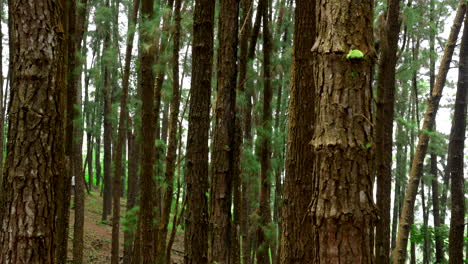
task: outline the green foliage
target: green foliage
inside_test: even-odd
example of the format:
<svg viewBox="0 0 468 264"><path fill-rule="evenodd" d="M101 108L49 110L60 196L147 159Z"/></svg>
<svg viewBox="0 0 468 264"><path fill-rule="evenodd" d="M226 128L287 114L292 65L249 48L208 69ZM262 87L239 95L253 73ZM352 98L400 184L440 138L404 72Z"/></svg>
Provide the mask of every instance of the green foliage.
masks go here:
<svg viewBox="0 0 468 264"><path fill-rule="evenodd" d="M358 60L363 59L364 55L363 52L357 49L352 49L352 51L351 49L347 55L346 54L346 59L352 60L355 59L353 60Z"/></svg>
<svg viewBox="0 0 468 264"><path fill-rule="evenodd" d="M139 206L136 206L131 209L127 211L125 218L123 218L122 217L121 222L124 232L133 232L136 230L137 224L137 220L139 209L140 209Z"/></svg>

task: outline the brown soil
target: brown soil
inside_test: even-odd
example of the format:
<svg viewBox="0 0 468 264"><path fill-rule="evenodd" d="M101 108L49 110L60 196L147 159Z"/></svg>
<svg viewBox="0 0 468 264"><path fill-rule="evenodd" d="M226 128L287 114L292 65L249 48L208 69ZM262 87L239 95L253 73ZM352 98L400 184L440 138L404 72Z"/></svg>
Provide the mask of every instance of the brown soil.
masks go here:
<svg viewBox="0 0 468 264"><path fill-rule="evenodd" d="M111 242L112 226L109 224L102 223L101 219L102 215L102 198L97 191L91 194L86 196L85 205L84 245L84 263L102 264L106 264L110 263L111 257ZM178 230L172 250L172 255L171 260L173 264L183 263L183 235L180 230ZM70 209L69 241L68 244L69 263L73 263L72 250L73 229L74 217L74 209ZM120 256L122 259L123 253L123 234L122 227L121 225L120 239ZM122 198L121 203L121 216L125 216L126 200Z"/></svg>

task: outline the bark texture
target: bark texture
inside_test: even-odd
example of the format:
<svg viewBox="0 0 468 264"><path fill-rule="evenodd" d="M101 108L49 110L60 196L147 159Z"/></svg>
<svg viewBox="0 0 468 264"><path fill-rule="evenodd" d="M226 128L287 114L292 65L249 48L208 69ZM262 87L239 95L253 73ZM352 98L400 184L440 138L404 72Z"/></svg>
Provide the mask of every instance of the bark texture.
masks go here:
<svg viewBox="0 0 468 264"><path fill-rule="evenodd" d="M315 114L316 118L313 137L311 142L314 158L312 199L309 206L313 224L313 240L312 263L373 263L372 244L371 236L377 217L372 198L372 153L374 149L371 102L372 94L373 65L375 58L372 23L373 11L373 0L361 1L318 0L317 5L317 38L312 49L315 57L313 78L316 86L315 98L319 98L315 105ZM346 57L351 49L358 49L363 53L364 57L352 59Z"/></svg>
<svg viewBox="0 0 468 264"><path fill-rule="evenodd" d="M379 210L379 220L376 227L375 249L376 263L381 264L388 264L390 252L390 219L391 197L392 162L393 128L395 97L395 74L397 59L398 39L400 28L399 16L400 8L400 0L387 0L386 18L382 24L380 33L381 43L380 47L381 51L378 69L377 94L376 106L377 108L375 134L375 176L377 183L377 207Z"/></svg>
<svg viewBox="0 0 468 264"><path fill-rule="evenodd" d="M313 56L311 49L314 43L316 36L315 11L315 1L305 0L296 1L293 47L293 58L291 78L292 82L289 104L288 127L288 135L285 166L286 170L282 214L283 219L282 226L280 258L280 263L286 264L313 263L313 223L309 206L313 193L313 155L312 146L309 144L313 136L315 117L314 113L315 107L315 85L313 79Z"/></svg>
<svg viewBox="0 0 468 264"><path fill-rule="evenodd" d="M434 88L428 100L427 108L424 117L422 128L419 134L418 143L412 164L409 176L409 180L404 198L403 207L399 223L396 247L393 253L393 258L392 262L395 264L403 264L406 259L407 246L410 229L413 223L414 207L416 197L423 168L424 157L426 156L429 139L429 130L433 128L440 100L445 83L448 71L456 43L457 38L466 12L466 1L460 1L458 7L457 12L444 52L439 69Z"/></svg>
<svg viewBox="0 0 468 264"><path fill-rule="evenodd" d="M231 263L231 255L232 246L231 241L232 223L231 216L232 194L232 184L234 164L233 154L235 129L235 106L236 100L237 66L238 22L239 4L240 0L225 0L220 3L219 28L219 42L217 72L217 90L215 110L214 136L213 142L212 180L210 202L211 218L210 225L211 236L209 239L210 246L209 259L210 263L227 264Z"/></svg>
<svg viewBox="0 0 468 264"><path fill-rule="evenodd" d="M206 194L208 193L208 140L210 124L210 117L211 81L213 58L214 20L215 0L196 0L194 13L192 59L191 97L190 99L189 122L186 159L187 159L187 170L186 174L187 188L187 212L185 218L185 223L186 229L184 235L185 254L184 259L184 264L199 264L208 263L208 198Z"/></svg>
<svg viewBox="0 0 468 264"><path fill-rule="evenodd" d="M142 103L141 119L142 125L141 129L142 141L142 152L140 181L141 191L139 216L140 226L140 256L142 264L154 264L155 259L154 250L154 226L153 222L154 210L154 200L153 202L154 190L153 171L155 152L155 133L154 92L154 76L152 68L155 59L154 54L155 48L152 29L147 27L142 29L141 33L142 45L148 45L149 49L141 48L141 81ZM143 0L141 11L143 19L141 23L153 23L154 9L154 1L150 0Z"/></svg>
<svg viewBox="0 0 468 264"><path fill-rule="evenodd" d="M9 5L12 55L12 89L10 106L7 154L1 196L2 205L0 216L1 225L0 240L0 263L57 263L54 256L56 224L56 215L58 192L56 185L64 175L64 136L66 75L65 58L67 36L63 1L35 1L33 6L28 2L12 0Z"/></svg>
<svg viewBox="0 0 468 264"><path fill-rule="evenodd" d="M464 27L460 51L459 77L456 97L455 102L455 109L452 124L453 130L451 131L449 147L448 160L450 164L451 192L451 213L449 239L449 264L463 263L463 251L465 220L465 214L464 181L465 183L464 174L464 148L467 114L468 90L468 15L465 15Z"/></svg>

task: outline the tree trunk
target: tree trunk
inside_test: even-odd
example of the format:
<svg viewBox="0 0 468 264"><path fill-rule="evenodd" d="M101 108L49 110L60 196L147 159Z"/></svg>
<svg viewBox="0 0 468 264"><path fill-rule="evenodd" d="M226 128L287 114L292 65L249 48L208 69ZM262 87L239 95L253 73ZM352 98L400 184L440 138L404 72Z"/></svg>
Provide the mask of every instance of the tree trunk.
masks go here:
<svg viewBox="0 0 468 264"><path fill-rule="evenodd" d="M232 263L230 254L232 249L231 240L232 225L231 220L232 188L232 184L234 164L233 154L235 129L235 108L236 98L237 62L238 26L239 0L225 0L220 3L219 30L219 41L217 72L217 95L215 109L215 118L213 143L212 182L210 195L211 201L211 229L209 263L215 262L219 264L228 264Z"/></svg>
<svg viewBox="0 0 468 264"><path fill-rule="evenodd" d="M247 77L248 60L247 56L250 33L251 34L253 6L252 0L241 0L241 8L242 12L241 19L242 28L239 34L240 35L239 46L240 51L239 62L239 73L237 103L241 109L241 115L237 115L236 122L237 131L235 132L240 134L240 139L236 134L236 139L238 139L239 151L241 152L242 158L240 159L244 159L243 150L249 148L246 141L243 140L247 132L245 128L247 105L251 98L248 98L246 89ZM242 264L250 264L249 235L248 229L249 215L249 184L245 168L241 168L240 182L241 186L240 225L240 231L242 250L241 248Z"/></svg>
<svg viewBox="0 0 468 264"><path fill-rule="evenodd" d="M85 190L85 181L83 167L82 144L83 146L83 123L80 123L82 112L82 94L81 75L83 62L77 53L81 53L81 46L85 30L85 24L87 8L87 0L82 0L78 3L72 3L74 11L69 13L70 25L73 23L74 30L70 29L69 33L75 35L71 37L69 45L75 46L69 49L69 56L74 59L73 68L69 63L70 80L69 86L73 86L76 100L73 104L74 111L73 118L74 122L73 133L73 167L75 178L75 192L74 201L75 213L73 243L73 259L74 263L79 264L83 263L84 232ZM87 57L85 53L83 57Z"/></svg>
<svg viewBox="0 0 468 264"><path fill-rule="evenodd" d="M153 170L155 151L154 143L155 141L155 126L154 97L155 92L154 87L154 76L152 68L154 61L154 56L155 46L153 38L153 32L148 29L141 28L141 45L149 45L148 49L141 49L141 77L142 109L141 114L142 126L141 130L142 140L142 154L140 184L141 188L140 209L139 215L140 219L140 254L141 261L145 264L153 264L155 259L154 250L154 229L153 218L154 212L153 207L154 203L153 199L154 191ZM143 0L141 10L143 19L142 23L152 23L154 15L153 5L155 1L149 0Z"/></svg>
<svg viewBox="0 0 468 264"><path fill-rule="evenodd" d="M263 14L263 73L264 81L263 98L262 127L263 131L259 134L260 140L260 163L261 165L260 180L259 213L260 220L258 229L257 252L257 263L261 263L266 264L270 263L269 250L270 246L270 242L267 238L267 233L271 232L270 228L271 216L270 202L271 184L271 151L272 115L272 109L271 104L273 92L271 85L271 52L272 46L270 36L271 35L270 30L269 13L270 1L266 0L262 10Z"/></svg>
<svg viewBox="0 0 468 264"><path fill-rule="evenodd" d="M377 213L372 200L372 154L374 150L372 119L372 93L373 65L376 58L372 33L373 1L347 2L336 0L319 0L317 4L321 9L316 11L318 18L317 39L311 51L315 57L314 70L316 89L315 97L320 98L315 107L316 119L313 138L310 143L313 149L314 163L312 179L314 183L312 199L309 205L313 224L313 263L373 263L371 234L377 219ZM353 50L362 51L363 57L351 58L345 54ZM354 11L336 20L336 13ZM333 19L334 23L328 23Z"/></svg>
<svg viewBox="0 0 468 264"><path fill-rule="evenodd" d="M3 104L4 98L5 97L6 99L6 92L4 95L3 90L4 81L3 74L3 67L0 67L0 187L2 183L3 173L4 152L3 154L4 148L4 138L5 116L5 108ZM0 43L0 62L3 66L3 43ZM0 11L3 15L4 11L4 1L2 0L0 2ZM0 27L0 39L3 39L3 32ZM0 16L0 24L2 23L2 19Z"/></svg>
<svg viewBox="0 0 468 264"><path fill-rule="evenodd" d="M103 59L104 67L104 85L103 89L104 107L103 111L104 119L104 171L103 204L102 221L107 223L107 217L111 214L112 206L112 156L111 152L112 150L112 122L111 118L112 112L112 92L110 76L111 72L111 61L109 52L111 47L110 31L111 31L110 21L107 20L104 41ZM106 0L105 7L110 9L110 0Z"/></svg>
<svg viewBox="0 0 468 264"><path fill-rule="evenodd" d="M122 92L120 104L120 111L117 142L114 153L114 160L115 166L113 184L113 203L112 236L111 263L114 264L118 264L120 260L119 255L120 204L121 186L121 180L124 169L122 163L122 154L125 143L125 139L127 135L127 129L128 111L127 106L129 87L130 68L133 46L133 42L134 38L139 6L139 0L134 0L133 6L130 18L129 17L127 43L124 68L124 73L122 83Z"/></svg>
<svg viewBox="0 0 468 264"><path fill-rule="evenodd" d="M455 102L455 109L452 124L453 129L451 132L449 145L448 160L450 164L451 192L451 213L449 239L449 264L463 263L463 251L465 219L464 176L463 168L464 164L464 147L466 127L466 123L468 96L468 21L467 16L465 18L464 27L460 51L459 77L456 97Z"/></svg>
<svg viewBox="0 0 468 264"><path fill-rule="evenodd" d="M165 173L166 185L166 189L164 196L162 212L162 216L159 222L158 237L156 248L156 263L164 264L166 260L166 242L169 219L171 210L173 191L173 182L177 150L177 137L178 119L180 104L179 72L179 58L180 42L181 20L181 0L175 0L174 17L175 26L174 27L174 36L172 66L173 66L172 95L170 110L169 133L166 161L166 169Z"/></svg>
<svg viewBox="0 0 468 264"><path fill-rule="evenodd" d="M65 173L65 134L64 136L67 57L67 14L64 1L35 1L33 5L27 2L9 0L11 43L12 91L10 101L7 154L1 196L0 222L2 222L0 236L0 263L57 263L54 252L57 227L55 220L59 203L56 199L62 196L56 185L63 187L71 185Z"/></svg>
<svg viewBox="0 0 468 264"><path fill-rule="evenodd" d="M405 115L408 111L409 107L408 96L408 88L403 86L401 93L397 96L398 100L397 105L398 118L401 119L397 121L396 138L395 144L397 149L396 160L396 165L395 188L392 221L391 246L392 251L395 248L396 244L397 225L401 209L402 193L403 195L404 185L406 181L407 163L407 155L408 135L406 134L410 130L406 130L402 121L406 118Z"/></svg>
<svg viewBox="0 0 468 264"><path fill-rule="evenodd" d="M208 200L208 144L210 120L211 81L213 58L214 20L215 0L195 0L193 32L192 59L192 69L190 107L188 124L187 149L186 157L187 161L187 170L186 175L187 187L187 213L185 217L185 224L184 243L185 249L184 264L191 264L208 263Z"/></svg>
<svg viewBox="0 0 468 264"><path fill-rule="evenodd" d="M395 76L400 25L399 19L400 5L400 0L387 0L387 5L386 16L381 26L380 33L381 43L380 47L381 52L379 60L377 86L375 140L375 177L377 181L377 205L380 217L376 227L375 236L375 252L377 264L388 264L390 253L390 219L391 197L392 162L393 128L395 98Z"/></svg>
<svg viewBox="0 0 468 264"><path fill-rule="evenodd" d="M313 152L310 143L312 139L315 119L315 88L314 81L309 79L313 77L313 55L310 51L314 43L316 36L315 11L315 1L302 0L296 2L295 15L292 70L291 75L291 86L288 121L288 136L286 158L286 172L284 188L282 215L283 219L282 226L280 258L280 263L286 264L307 263L313 263L313 221L308 211L310 201L304 197L313 197Z"/></svg>
<svg viewBox="0 0 468 264"><path fill-rule="evenodd" d="M393 253L393 264L404 264L406 257L406 251L410 229L413 223L412 218L414 211L415 200L422 172L424 158L427 151L429 136L428 132L434 125L437 112L444 85L456 42L466 10L466 1L460 1L452 29L446 45L434 88L429 99L421 131L419 134L419 139L409 176L409 182L406 191L398 231L396 247Z"/></svg>

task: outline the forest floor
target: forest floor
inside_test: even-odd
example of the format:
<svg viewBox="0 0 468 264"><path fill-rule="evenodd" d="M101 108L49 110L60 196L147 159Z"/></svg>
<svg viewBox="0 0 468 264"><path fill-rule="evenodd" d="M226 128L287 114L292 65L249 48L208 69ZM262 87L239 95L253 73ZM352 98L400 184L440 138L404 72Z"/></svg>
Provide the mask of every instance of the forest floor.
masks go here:
<svg viewBox="0 0 468 264"><path fill-rule="evenodd" d="M111 248L112 226L110 223L106 224L101 221L102 215L102 207L103 199L97 191L86 195L85 204L84 242L84 263L95 264L108 264L111 260ZM172 251L172 255L171 259L173 264L183 263L183 233L177 232ZM68 250L69 260L73 259L72 253L74 214L74 209L70 209L69 237ZM120 254L121 260L123 255L123 229L121 224L121 229L119 241L120 243ZM121 199L121 217L125 216L126 201L125 199Z"/></svg>

